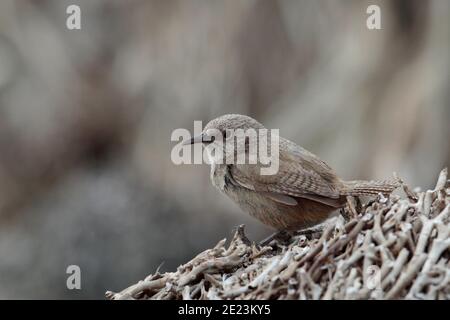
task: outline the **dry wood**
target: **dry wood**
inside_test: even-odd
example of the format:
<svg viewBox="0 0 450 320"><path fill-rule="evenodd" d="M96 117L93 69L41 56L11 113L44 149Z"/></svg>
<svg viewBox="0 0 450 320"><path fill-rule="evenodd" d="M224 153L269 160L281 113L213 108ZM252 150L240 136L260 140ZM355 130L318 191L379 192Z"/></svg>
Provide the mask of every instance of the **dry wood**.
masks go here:
<svg viewBox="0 0 450 320"><path fill-rule="evenodd" d="M354 207L351 202L344 215L352 218L344 226L342 217L334 218L322 226L320 238L298 233L287 242L273 240L270 246L262 247L250 241L245 235L243 226L239 226L228 246L222 239L214 248L204 251L174 272L150 275L144 280L118 293L107 292L106 297L110 299L403 299L450 299L450 191L447 178L447 170L443 169L434 189L418 193L414 192L402 181L406 196L401 197L392 195L388 198L381 195L367 205Z"/></svg>

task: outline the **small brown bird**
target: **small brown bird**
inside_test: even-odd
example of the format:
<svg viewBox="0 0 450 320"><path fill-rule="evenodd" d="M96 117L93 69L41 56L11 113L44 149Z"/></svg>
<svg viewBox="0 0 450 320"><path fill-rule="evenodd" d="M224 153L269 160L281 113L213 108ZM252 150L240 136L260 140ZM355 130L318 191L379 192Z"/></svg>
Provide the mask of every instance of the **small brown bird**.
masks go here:
<svg viewBox="0 0 450 320"><path fill-rule="evenodd" d="M257 130L265 129L262 124L250 117L236 114L227 114L210 121L205 127L202 134L184 142L184 144L202 143L207 149L211 164L211 178L213 185L237 203L241 209L264 223L278 230L299 230L311 227L322 222L328 218L332 212L347 205L347 196L390 194L398 185L396 181L342 181L331 168L323 161L313 154L292 142L279 136L279 164L278 171L271 175L262 175L260 170L263 165L261 163L253 164L224 163L213 154L211 147L222 148L224 158L229 155L226 146L231 140L236 144L232 132L238 129L246 130L251 129ZM249 141L247 137L241 150L234 148L234 156L240 153L248 154L250 149ZM214 132L219 132L225 139L215 139Z"/></svg>

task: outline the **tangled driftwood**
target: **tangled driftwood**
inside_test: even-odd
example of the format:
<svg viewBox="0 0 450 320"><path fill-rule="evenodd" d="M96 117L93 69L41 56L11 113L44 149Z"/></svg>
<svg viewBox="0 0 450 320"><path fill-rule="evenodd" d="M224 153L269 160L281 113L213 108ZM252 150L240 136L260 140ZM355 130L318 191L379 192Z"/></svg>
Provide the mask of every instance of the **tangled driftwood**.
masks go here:
<svg viewBox="0 0 450 320"><path fill-rule="evenodd" d="M406 197L392 196L388 198L381 195L365 206L345 209L347 214L354 217L345 225L341 216L323 226L315 238L314 232L307 238L304 234L294 236L286 244L279 240L272 241L269 246L261 247L249 241L245 235L243 225L238 228L228 247L224 238L214 248L204 251L174 272L153 274L119 293L107 292L106 297L110 299L394 299L398 298L417 299L450 299L450 192L446 168L439 176L435 189L424 192L414 192L403 184Z"/></svg>

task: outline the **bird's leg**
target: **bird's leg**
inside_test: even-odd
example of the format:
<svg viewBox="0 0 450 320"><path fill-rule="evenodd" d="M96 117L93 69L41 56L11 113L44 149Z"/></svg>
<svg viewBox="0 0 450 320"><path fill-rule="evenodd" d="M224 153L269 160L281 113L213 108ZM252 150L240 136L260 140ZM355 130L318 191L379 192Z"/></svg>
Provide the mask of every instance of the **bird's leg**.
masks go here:
<svg viewBox="0 0 450 320"><path fill-rule="evenodd" d="M324 227L322 226L315 226L315 227L304 229L297 231L296 231L294 235L297 236L302 236L302 235L309 239L312 239L313 235L322 233L324 229Z"/></svg>
<svg viewBox="0 0 450 320"><path fill-rule="evenodd" d="M272 234L268 237L260 241L259 245L263 247L268 245L274 240L278 240L282 242L286 242L287 241L292 237L292 233L288 231L284 230L280 230Z"/></svg>
<svg viewBox="0 0 450 320"><path fill-rule="evenodd" d="M357 213L361 213L363 209L363 205L361 199L362 198L355 196L357 197L354 197L356 203L356 207L355 208Z"/></svg>
<svg viewBox="0 0 450 320"><path fill-rule="evenodd" d="M349 222L351 220L349 212L347 211L345 207L340 209L339 210L339 211L341 215L344 219L345 223Z"/></svg>
<svg viewBox="0 0 450 320"><path fill-rule="evenodd" d="M340 212L346 222L350 221L352 218L356 218L358 214L356 210L354 205L354 201L356 201L353 196L348 196L346 197L348 210L347 212L345 209L346 208L342 208Z"/></svg>

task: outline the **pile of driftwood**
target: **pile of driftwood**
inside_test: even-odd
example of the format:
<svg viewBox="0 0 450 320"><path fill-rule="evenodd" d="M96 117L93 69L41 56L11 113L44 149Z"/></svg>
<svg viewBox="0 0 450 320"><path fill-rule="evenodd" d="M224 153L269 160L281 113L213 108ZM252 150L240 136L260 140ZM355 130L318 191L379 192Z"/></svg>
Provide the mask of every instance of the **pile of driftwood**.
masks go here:
<svg viewBox="0 0 450 320"><path fill-rule="evenodd" d="M119 293L107 292L106 297L110 299L400 299L450 299L450 190L445 168L439 176L435 189L424 192L414 192L403 183L404 197L393 195L388 198L381 195L367 205L347 208L347 215L354 216L346 224L341 216L324 225L317 233L295 235L287 241L274 240L267 246L262 247L249 241L245 235L243 226L239 227L227 247L225 239L220 241L214 248L204 251L174 272L153 274Z"/></svg>

